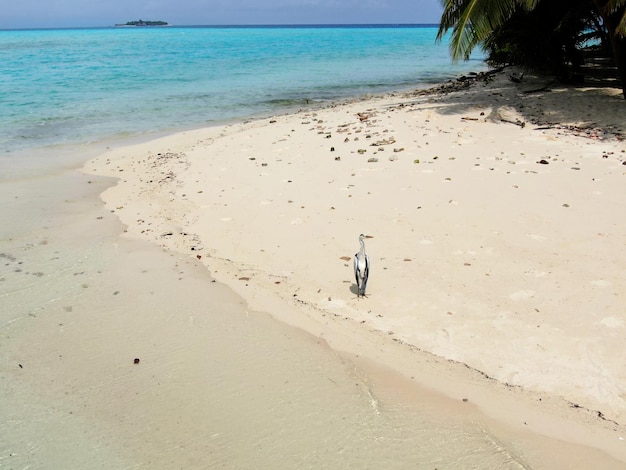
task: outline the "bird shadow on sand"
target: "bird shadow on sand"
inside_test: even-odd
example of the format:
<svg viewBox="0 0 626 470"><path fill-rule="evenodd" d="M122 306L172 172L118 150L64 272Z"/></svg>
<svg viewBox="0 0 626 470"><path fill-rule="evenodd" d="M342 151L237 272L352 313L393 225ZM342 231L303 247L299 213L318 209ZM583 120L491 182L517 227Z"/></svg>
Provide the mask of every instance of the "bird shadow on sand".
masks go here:
<svg viewBox="0 0 626 470"><path fill-rule="evenodd" d="M360 292L356 283L352 283L350 287L350 292L356 296L358 298L360 298L358 294ZM368 298L368 294L367 294L362 297Z"/></svg>

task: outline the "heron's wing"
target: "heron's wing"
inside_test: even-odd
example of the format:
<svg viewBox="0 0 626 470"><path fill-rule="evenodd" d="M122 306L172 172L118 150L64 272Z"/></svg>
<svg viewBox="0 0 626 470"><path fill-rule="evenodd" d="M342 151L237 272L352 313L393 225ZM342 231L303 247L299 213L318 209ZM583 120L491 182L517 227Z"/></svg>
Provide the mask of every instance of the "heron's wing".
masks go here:
<svg viewBox="0 0 626 470"><path fill-rule="evenodd" d="M370 266L370 260L368 255L366 253L365 258L365 269L363 274L362 289L365 290L366 288L367 283L369 274Z"/></svg>

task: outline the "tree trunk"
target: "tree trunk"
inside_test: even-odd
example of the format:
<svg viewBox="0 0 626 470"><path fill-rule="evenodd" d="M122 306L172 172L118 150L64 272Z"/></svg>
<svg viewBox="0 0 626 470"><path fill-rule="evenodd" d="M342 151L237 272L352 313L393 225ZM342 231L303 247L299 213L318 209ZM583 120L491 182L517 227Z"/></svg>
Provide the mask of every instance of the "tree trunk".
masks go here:
<svg viewBox="0 0 626 470"><path fill-rule="evenodd" d="M626 38L620 37L614 34L611 37L611 42L613 53L618 71L618 77L620 81L624 97L626 100Z"/></svg>
<svg viewBox="0 0 626 470"><path fill-rule="evenodd" d="M617 32L617 26L626 12L626 7L621 8L619 11L609 14L609 8L607 0L592 0L602 18L607 29L611 44L613 55L618 71L618 76L625 100L626 98L626 37L620 36Z"/></svg>

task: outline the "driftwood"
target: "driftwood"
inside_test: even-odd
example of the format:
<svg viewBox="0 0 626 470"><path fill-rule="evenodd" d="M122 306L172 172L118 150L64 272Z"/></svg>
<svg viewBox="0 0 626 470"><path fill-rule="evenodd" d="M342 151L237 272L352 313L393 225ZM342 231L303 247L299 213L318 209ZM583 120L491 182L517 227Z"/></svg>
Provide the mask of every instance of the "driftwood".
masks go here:
<svg viewBox="0 0 626 470"><path fill-rule="evenodd" d="M526 90L522 92L526 94L541 92L542 91L544 91L550 87L556 80L557 79L552 79L542 86L538 88L534 89Z"/></svg>
<svg viewBox="0 0 626 470"><path fill-rule="evenodd" d="M499 73L503 71L506 68L503 66L501 67L500 67L484 72L483 73L484 76L491 76Z"/></svg>
<svg viewBox="0 0 626 470"><path fill-rule="evenodd" d="M500 121L511 124L517 125L521 127L522 128L524 128L526 124L524 121L517 120L515 121L503 118L500 118Z"/></svg>

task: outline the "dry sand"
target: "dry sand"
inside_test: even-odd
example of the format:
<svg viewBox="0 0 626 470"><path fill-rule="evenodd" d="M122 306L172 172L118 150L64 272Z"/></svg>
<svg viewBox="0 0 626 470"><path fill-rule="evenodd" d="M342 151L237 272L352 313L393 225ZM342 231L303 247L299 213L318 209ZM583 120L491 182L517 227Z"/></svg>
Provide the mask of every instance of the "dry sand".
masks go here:
<svg viewBox="0 0 626 470"><path fill-rule="evenodd" d="M622 353L626 338L626 219L626 141L626 104L612 88L568 88L555 85L541 92L523 93L544 83L540 77L527 77L520 85L509 81L505 72L458 92L392 94L243 123L186 132L134 146L109 151L86 165L86 171L120 178L118 185L105 191L103 199L127 227L127 236L150 241L200 260L217 280L233 288L254 308L325 339L334 349L378 363L454 399L466 398L488 416L554 438L598 448L626 463L626 356ZM373 237L366 242L372 265L366 299L357 299L350 260L357 250L359 232Z"/></svg>

